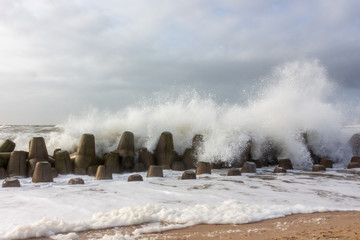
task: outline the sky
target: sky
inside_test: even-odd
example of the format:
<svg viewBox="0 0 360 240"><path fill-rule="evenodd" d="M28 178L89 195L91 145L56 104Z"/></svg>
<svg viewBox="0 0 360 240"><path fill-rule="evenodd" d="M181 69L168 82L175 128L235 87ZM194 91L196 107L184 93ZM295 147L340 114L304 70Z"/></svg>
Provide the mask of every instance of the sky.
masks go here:
<svg viewBox="0 0 360 240"><path fill-rule="evenodd" d="M329 78L336 83L343 96L350 99L360 99L360 2L356 0L330 1L323 0L305 1L203 0L168 1L162 0L140 0L136 1L112 0L103 1L93 0L54 1L40 0L1 0L0 8L0 124L56 124L91 107L115 111L158 94L179 92L188 89L215 96L218 101L238 102L243 100L243 93L277 66L289 61L316 59L327 69Z"/></svg>

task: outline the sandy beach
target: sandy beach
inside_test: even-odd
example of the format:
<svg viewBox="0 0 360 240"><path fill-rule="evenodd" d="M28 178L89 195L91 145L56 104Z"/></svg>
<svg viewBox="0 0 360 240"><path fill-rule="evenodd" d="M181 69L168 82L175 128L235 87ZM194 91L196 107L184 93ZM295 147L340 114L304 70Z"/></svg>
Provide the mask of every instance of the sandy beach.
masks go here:
<svg viewBox="0 0 360 240"><path fill-rule="evenodd" d="M251 239L256 240L265 239L269 239L273 240L278 239L334 239L360 239L360 232L359 228L360 220L360 211L350 211L348 212L330 212L307 214L296 214L280 218L271 219L254 223L235 225L228 224L220 225L197 225L183 229L166 231L159 233L158 232L143 234L137 236L133 234L134 230L141 228L141 226L119 227L100 230L94 230L69 234L58 235L56 239L84 239L150 239L155 240L176 239L221 239L225 240L236 239ZM36 240L47 240L52 238L36 238Z"/></svg>

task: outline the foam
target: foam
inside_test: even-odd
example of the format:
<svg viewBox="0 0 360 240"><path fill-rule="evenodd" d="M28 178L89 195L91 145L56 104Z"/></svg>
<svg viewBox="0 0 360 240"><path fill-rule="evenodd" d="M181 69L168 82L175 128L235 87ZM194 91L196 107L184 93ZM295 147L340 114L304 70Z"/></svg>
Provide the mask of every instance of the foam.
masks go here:
<svg viewBox="0 0 360 240"><path fill-rule="evenodd" d="M179 181L182 172L164 170L164 178L145 178L146 173L139 173L144 177L144 182L127 182L128 174L113 174L113 181L95 181L93 176L81 176L85 181L85 185L66 185L69 179L75 175L59 175L52 184L43 183L31 184L31 178L24 178L20 179L22 187L14 189L4 188L0 190L2 201L0 208L1 213L5 217L0 220L0 239L23 238L47 236L53 236L60 233L82 231L90 229L100 229L112 227L145 224L133 233L136 234L182 228L198 224L235 224L246 223L298 213L307 213L323 211L350 210L360 210L360 193L353 190L359 180L357 169L345 170L337 169L320 173L310 173L298 170L290 171L286 174L272 174L272 168L257 169L258 174L244 174L240 176L226 177L227 169L214 170L211 175L201 175L195 180Z"/></svg>
<svg viewBox="0 0 360 240"><path fill-rule="evenodd" d="M103 236L100 238L96 238L96 240L135 240L136 239L142 240L142 237L141 239L140 237L140 239L138 238L134 238L128 235L124 235L120 233L117 233L113 235L107 235ZM90 238L90 240L95 240L95 239ZM146 240L148 239L146 238L147 239L144 238L143 240Z"/></svg>
<svg viewBox="0 0 360 240"><path fill-rule="evenodd" d="M318 208L306 207L302 205L289 206L275 205L267 206L243 204L238 203L234 200L230 200L218 205L200 204L182 209L180 208L168 208L161 205L156 205L148 204L144 206L128 207L113 211L95 214L91 219L83 221L73 222L68 222L58 219L43 219L35 223L14 228L14 229L6 234L4 239L20 239L32 237L51 236L59 232L80 231L91 229L100 229L118 226L137 225L145 223L159 222L180 223L176 225L172 225L154 228L154 227L144 228L133 232L137 234L163 231L180 228L182 223L184 228L186 227L198 224L238 224L258 221L269 218L274 218L296 213L308 213L316 211L324 211L329 209L323 208Z"/></svg>
<svg viewBox="0 0 360 240"><path fill-rule="evenodd" d="M51 235L51 239L60 240L72 240L79 239L79 236L75 233L70 233L66 234L60 234L52 236Z"/></svg>

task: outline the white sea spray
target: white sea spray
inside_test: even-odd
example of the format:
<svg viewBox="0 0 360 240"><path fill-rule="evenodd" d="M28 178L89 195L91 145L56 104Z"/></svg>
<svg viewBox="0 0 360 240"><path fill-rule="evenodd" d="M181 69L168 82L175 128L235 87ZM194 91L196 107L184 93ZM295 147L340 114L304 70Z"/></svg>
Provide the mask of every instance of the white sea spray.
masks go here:
<svg viewBox="0 0 360 240"><path fill-rule="evenodd" d="M347 143L349 136L360 129L352 127L352 131L343 131L342 127L345 123L354 121L343 118L349 107L332 101L332 95L337 88L329 79L325 69L317 60L287 63L275 69L258 84L253 93L248 95L248 103L219 103L212 97L200 95L196 90L184 92L179 91L179 95L159 94L152 99L143 100L140 104L116 111L107 111L91 108L81 114L70 116L68 120L52 129L50 127L39 130L38 126L32 133L26 126L16 126L16 133L8 133L3 129L1 138L11 137L17 144L17 149L27 150L29 140L35 135L45 136L50 154L55 148L61 148L74 152L83 132L95 134L96 142L96 149L99 155L116 149L119 140L123 131L131 131L135 134L136 148L145 147L153 151L162 132L169 131L173 134L175 149L180 155L192 144L192 139L195 134L204 134L204 150L199 156L200 161L209 161L220 160L230 162L238 157L250 139L253 143L252 157L256 159L261 156L269 140L280 149L279 157L290 158L295 166L299 168L306 167L311 162L310 154L301 137L301 133L307 132L309 141L315 154L332 158L337 163L347 164L351 156L351 151Z"/></svg>

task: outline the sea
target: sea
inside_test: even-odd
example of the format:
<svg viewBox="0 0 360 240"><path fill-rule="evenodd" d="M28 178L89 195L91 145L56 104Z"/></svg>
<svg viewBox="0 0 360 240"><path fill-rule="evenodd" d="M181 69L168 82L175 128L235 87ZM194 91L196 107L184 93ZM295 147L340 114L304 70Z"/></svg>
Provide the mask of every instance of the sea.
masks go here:
<svg viewBox="0 0 360 240"><path fill-rule="evenodd" d="M360 210L360 169L346 169L353 153L348 141L353 134L360 132L360 121L356 117L358 107L351 106L353 112L349 115L349 106L333 100L337 88L329 79L324 68L316 63L298 63L294 62L278 68L262 81L258 81L253 91L238 93L246 96L246 102L220 102L212 96L201 94L194 90L172 95L159 94L136 105L113 111L91 108L68 119L56 125L0 125L0 142L9 139L16 143L16 150L28 150L31 137L44 136L49 154L60 148L74 153L83 133L91 133L95 135L96 152L99 156L116 149L123 131L134 132L136 150L143 146L153 152L162 131L172 132L176 152L181 155L192 143L192 139L197 133L204 136L203 150L198 156L199 161L211 162L220 161L230 163L252 142L251 156L255 159L259 158L270 145L278 148L278 158L290 158L295 168L283 174L273 174L273 166L258 168L256 174L245 174L229 177L226 169L213 169L211 174L199 175L196 180L180 180L182 172L164 169L164 178L146 178L146 172L138 173L144 177L144 182L126 182L131 173L113 174L113 180L96 181L92 176L60 175L51 183L32 183L30 178L20 178L22 188L0 188L0 239L20 239L45 236L57 239L76 239L78 231L119 226L141 225L131 236L118 234L112 238L106 236L102 239L141 239L141 233L181 228L199 224L236 224L247 223L299 213ZM334 168L321 172L311 172L312 161L308 145L316 155L334 160ZM80 176L85 181L85 185L68 185L68 179ZM307 134L307 144L302 137L303 133Z"/></svg>

